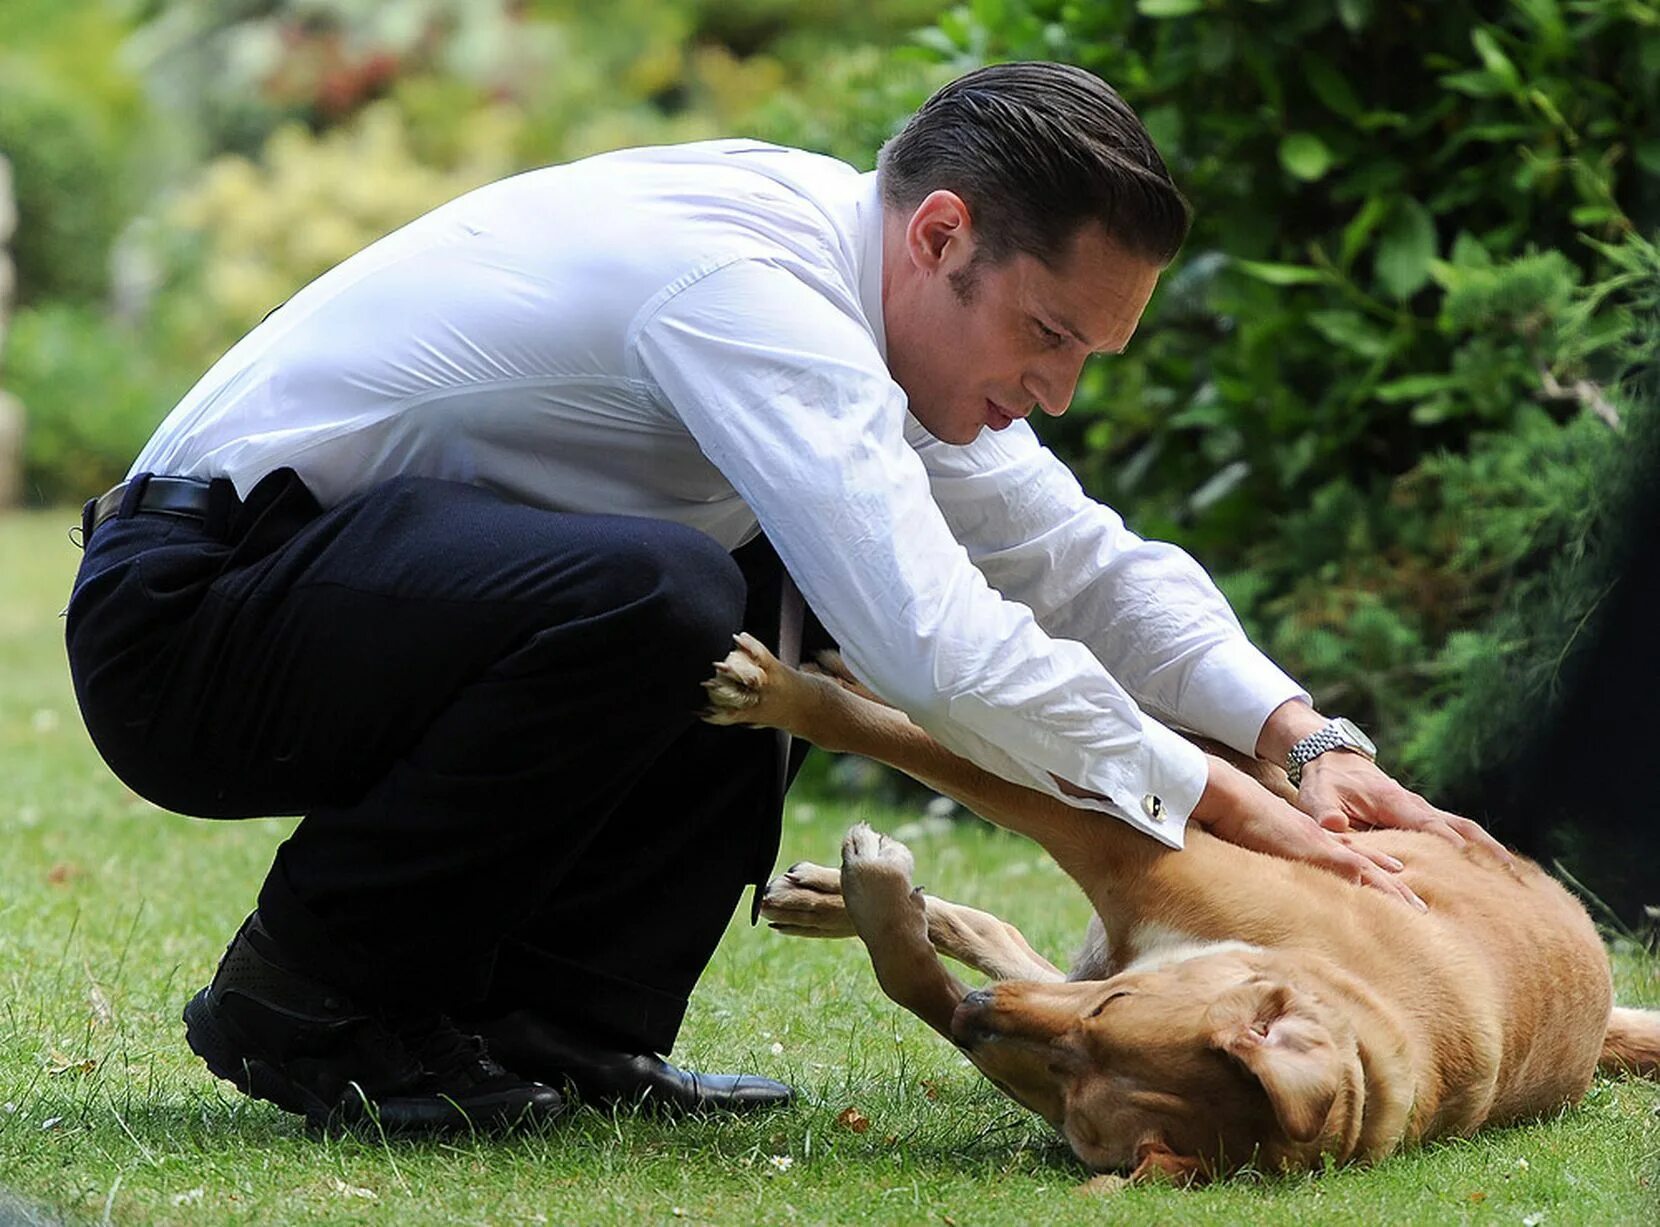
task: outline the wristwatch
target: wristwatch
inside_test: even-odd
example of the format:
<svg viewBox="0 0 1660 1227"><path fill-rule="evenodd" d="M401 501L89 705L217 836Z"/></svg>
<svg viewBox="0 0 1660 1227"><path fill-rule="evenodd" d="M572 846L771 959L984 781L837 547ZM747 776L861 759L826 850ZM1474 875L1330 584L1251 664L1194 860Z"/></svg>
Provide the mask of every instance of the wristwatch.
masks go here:
<svg viewBox="0 0 1660 1227"><path fill-rule="evenodd" d="M1346 718L1338 717L1330 720L1318 731L1296 742L1288 753L1285 766L1291 785L1299 787L1303 767L1315 758L1331 750L1344 749L1360 753L1370 760L1375 760L1377 751L1373 742L1353 723Z"/></svg>

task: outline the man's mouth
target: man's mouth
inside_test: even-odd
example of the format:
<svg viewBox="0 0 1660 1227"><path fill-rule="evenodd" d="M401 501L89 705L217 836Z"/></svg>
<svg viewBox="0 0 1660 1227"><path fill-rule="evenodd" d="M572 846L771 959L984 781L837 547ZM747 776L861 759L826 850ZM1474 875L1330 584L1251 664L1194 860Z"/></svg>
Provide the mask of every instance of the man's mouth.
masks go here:
<svg viewBox="0 0 1660 1227"><path fill-rule="evenodd" d="M1017 416L1004 411L997 403L988 398L985 402L986 410L986 423L993 431L999 431L1011 425Z"/></svg>

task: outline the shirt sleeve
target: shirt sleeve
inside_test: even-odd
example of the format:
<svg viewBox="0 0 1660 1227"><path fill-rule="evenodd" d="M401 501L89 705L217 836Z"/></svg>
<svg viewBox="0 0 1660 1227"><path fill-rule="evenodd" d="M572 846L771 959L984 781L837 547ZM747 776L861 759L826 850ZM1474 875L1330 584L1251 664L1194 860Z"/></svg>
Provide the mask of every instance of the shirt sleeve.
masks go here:
<svg viewBox="0 0 1660 1227"><path fill-rule="evenodd" d="M856 307L786 266L745 258L697 276L647 307L632 334L633 368L752 509L808 602L837 640L853 673L949 747L1000 776L1086 807L1106 810L1171 846L1181 847L1184 824L1207 783L1203 753L1144 712L1083 643L1050 637L1027 606L1000 597L970 560L936 504L921 459L905 439L906 405ZM1102 805L1063 796L1052 775L1111 799Z"/></svg>
<svg viewBox="0 0 1660 1227"><path fill-rule="evenodd" d="M1204 569L1178 546L1143 539L1126 529L1118 513L1086 496L1073 474L1037 438L1028 423L1019 422L1000 432L985 432L966 448L941 444L916 426L909 433L930 477L934 499L955 536L996 589L1027 604L1048 634L1084 642L1145 710L1253 756L1262 727L1273 710L1291 698L1310 699L1306 691L1250 643L1233 611Z"/></svg>

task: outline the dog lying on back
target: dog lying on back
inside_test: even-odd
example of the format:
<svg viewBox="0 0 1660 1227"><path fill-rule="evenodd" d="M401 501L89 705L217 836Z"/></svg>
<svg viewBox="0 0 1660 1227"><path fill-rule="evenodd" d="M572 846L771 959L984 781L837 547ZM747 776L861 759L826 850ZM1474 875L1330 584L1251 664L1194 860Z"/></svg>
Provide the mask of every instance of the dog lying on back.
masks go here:
<svg viewBox="0 0 1660 1227"><path fill-rule="evenodd" d="M1374 1161L1402 1147L1546 1113L1580 1098L1600 1064L1660 1077L1660 1012L1614 1008L1606 953L1583 908L1545 872L1413 831L1379 830L1356 834L1404 862L1404 880L1430 907L1426 914L1313 867L1252 852L1190 828L1183 852L1169 850L1118 822L1002 780L951 754L905 717L845 681L786 668L750 636L744 636L709 684L713 721L778 727L823 747L887 762L995 823L1036 840L1086 892L1097 914L1084 949L1067 975L1040 957L1014 928L992 916L912 890L910 851L861 824L846 835L840 871L801 863L769 885L761 909L775 928L796 935L861 938L885 993L960 1047L999 1088L1049 1121L1091 1169L1188 1180L1220 1176L1250 1163L1277 1170L1307 1169L1324 1161ZM947 971L941 953L993 978L992 987L972 992Z"/></svg>

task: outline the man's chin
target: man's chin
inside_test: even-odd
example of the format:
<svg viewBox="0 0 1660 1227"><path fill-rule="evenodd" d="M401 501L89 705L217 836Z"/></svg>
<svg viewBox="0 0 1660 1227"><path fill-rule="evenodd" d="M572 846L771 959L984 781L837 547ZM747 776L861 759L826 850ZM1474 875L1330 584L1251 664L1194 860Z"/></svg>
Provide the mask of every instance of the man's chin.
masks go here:
<svg viewBox="0 0 1660 1227"><path fill-rule="evenodd" d="M976 423L967 426L953 425L948 428L918 417L918 421L931 436L943 443L960 446L964 446L974 442L985 428L986 423Z"/></svg>

